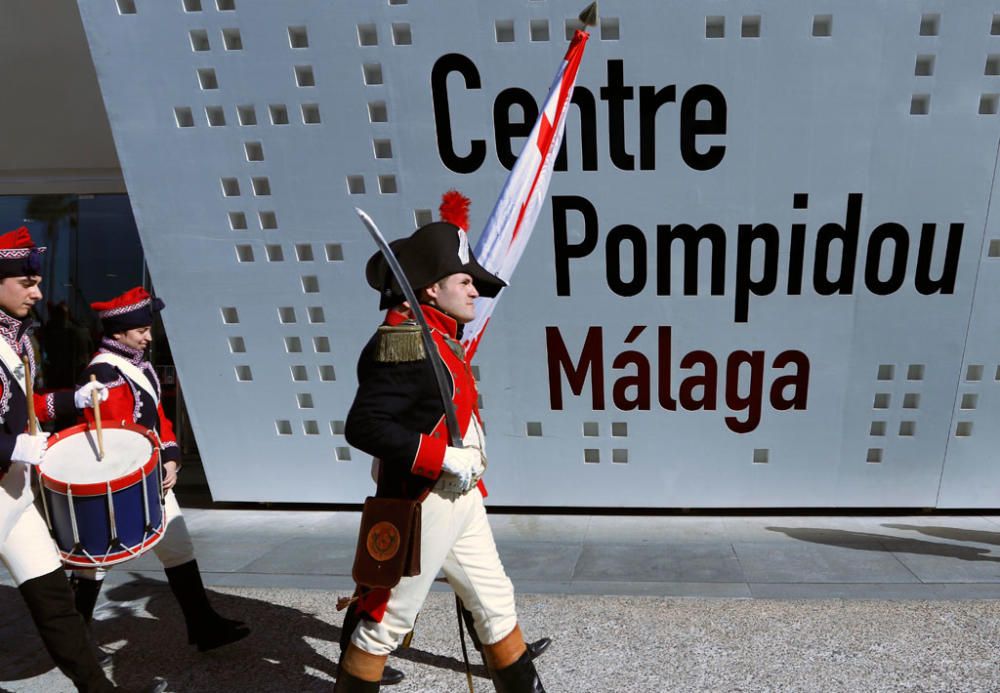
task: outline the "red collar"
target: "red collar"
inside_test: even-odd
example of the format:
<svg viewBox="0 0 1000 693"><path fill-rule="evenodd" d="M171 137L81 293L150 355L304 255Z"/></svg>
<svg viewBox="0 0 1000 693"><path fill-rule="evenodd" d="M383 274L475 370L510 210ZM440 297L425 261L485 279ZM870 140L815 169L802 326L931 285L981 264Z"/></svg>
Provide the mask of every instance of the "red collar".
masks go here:
<svg viewBox="0 0 1000 693"><path fill-rule="evenodd" d="M425 304L421 304L421 309L429 327L443 333L452 339L456 339L458 324L456 320L432 306ZM396 307L388 310L383 324L393 326L413 319L409 309Z"/></svg>

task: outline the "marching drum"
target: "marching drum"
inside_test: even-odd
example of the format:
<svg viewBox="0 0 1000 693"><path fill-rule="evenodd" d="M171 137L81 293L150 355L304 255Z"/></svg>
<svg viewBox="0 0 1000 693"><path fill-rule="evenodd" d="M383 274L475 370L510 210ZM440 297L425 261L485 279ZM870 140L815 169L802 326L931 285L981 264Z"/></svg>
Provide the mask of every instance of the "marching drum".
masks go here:
<svg viewBox="0 0 1000 693"><path fill-rule="evenodd" d="M84 423L67 429L49 437L47 451L40 467L41 494L46 520L58 546L64 563L73 567L90 568L114 565L138 556L155 545L162 537L165 524L159 439L154 431L123 422L118 424L108 423L103 426L104 458L100 459L94 431Z"/></svg>

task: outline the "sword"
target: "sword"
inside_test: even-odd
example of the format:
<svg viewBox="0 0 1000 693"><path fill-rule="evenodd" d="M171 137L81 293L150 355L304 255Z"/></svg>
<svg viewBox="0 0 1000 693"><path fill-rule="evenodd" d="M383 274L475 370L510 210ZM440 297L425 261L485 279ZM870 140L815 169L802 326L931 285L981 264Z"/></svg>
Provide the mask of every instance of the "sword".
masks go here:
<svg viewBox="0 0 1000 693"><path fill-rule="evenodd" d="M356 212L375 242L402 290L405 297L421 330L421 335L425 350L431 362L444 409L444 413L452 447L462 448L463 445L454 405L449 394L448 377L445 366L438 352L432 337L430 328L421 309L417 297L396 257L374 222L367 213L359 208L355 208Z"/></svg>

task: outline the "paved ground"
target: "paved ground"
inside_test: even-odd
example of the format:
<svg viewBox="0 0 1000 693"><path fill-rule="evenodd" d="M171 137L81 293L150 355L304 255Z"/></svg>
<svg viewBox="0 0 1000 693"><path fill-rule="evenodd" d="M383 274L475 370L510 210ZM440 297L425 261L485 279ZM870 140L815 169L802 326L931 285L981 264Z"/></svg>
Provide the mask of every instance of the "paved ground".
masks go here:
<svg viewBox="0 0 1000 693"><path fill-rule="evenodd" d="M997 646L1000 630L1000 517L975 515L861 516L670 516L492 515L492 520L503 560L518 589L520 617L528 637L551 635L556 643L538 663L549 691L1000 691ZM159 674L170 682L170 691L330 691L341 615L334 610L335 595L346 593L359 514L346 512L187 509L186 513L205 575L221 612L242 615L255 629L248 640L210 655L199 655L185 644L179 614L154 557L146 556L112 571L98 610L95 633L100 642L117 650L115 678L132 686ZM442 585L422 611L413 648L394 660L409 676L395 692L465 690L453 601ZM54 693L71 690L48 662L9 577L0 573L0 689ZM477 668L476 690L493 690Z"/></svg>

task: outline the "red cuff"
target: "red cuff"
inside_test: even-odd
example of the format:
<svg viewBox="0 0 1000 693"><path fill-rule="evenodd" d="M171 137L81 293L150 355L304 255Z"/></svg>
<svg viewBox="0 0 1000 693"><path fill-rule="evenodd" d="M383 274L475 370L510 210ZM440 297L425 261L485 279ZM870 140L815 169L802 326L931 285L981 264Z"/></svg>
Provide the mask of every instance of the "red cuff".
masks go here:
<svg viewBox="0 0 1000 693"><path fill-rule="evenodd" d="M446 441L421 433L419 446L411 469L412 473L435 480L440 476L445 452L447 446Z"/></svg>

